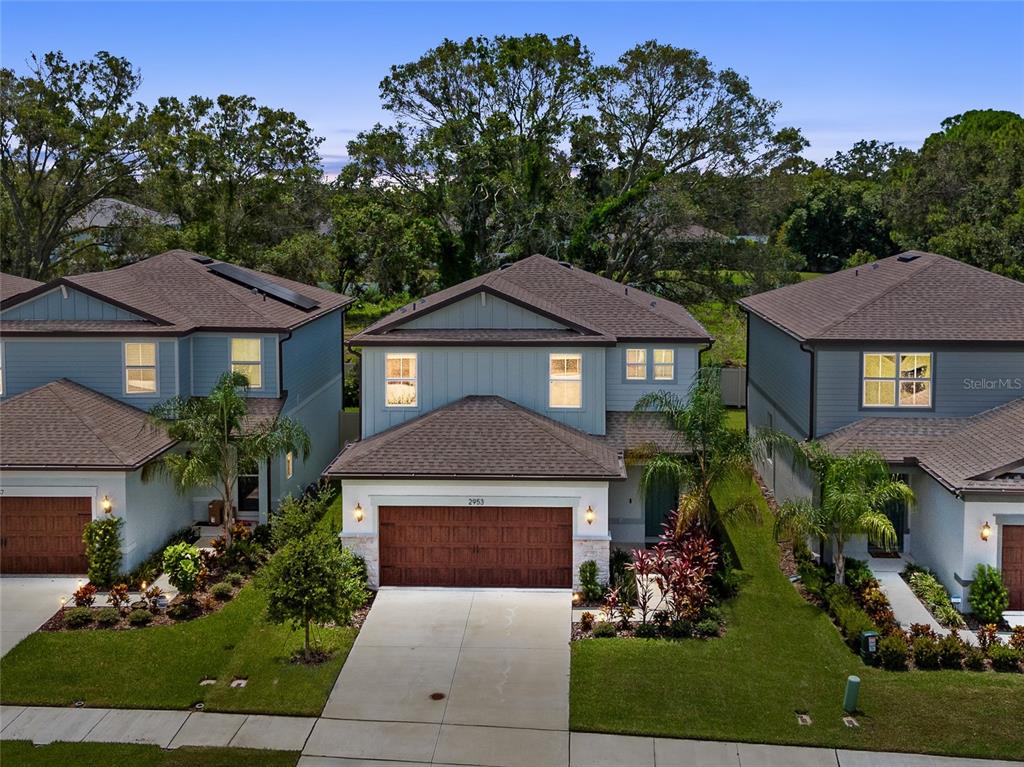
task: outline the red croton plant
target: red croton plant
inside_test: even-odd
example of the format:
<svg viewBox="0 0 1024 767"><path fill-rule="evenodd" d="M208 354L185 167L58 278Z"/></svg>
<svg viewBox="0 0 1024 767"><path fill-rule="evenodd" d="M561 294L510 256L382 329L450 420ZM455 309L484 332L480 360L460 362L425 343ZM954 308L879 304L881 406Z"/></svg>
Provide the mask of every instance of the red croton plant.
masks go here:
<svg viewBox="0 0 1024 767"><path fill-rule="evenodd" d="M710 598L710 579L714 573L719 556L714 542L699 522L693 522L680 530L676 512L671 512L664 523L658 544L652 550L634 550L629 567L636 577L637 585L636 607L642 623L647 623L656 612L665 611L671 620L695 620ZM613 611L623 612L617 589L609 593L605 611L611 605Z"/></svg>

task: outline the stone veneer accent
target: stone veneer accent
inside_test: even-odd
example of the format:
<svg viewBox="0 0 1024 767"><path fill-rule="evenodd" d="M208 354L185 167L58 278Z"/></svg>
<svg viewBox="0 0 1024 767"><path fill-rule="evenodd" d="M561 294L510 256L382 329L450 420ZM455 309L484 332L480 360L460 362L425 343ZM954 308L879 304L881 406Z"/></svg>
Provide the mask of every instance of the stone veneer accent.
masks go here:
<svg viewBox="0 0 1024 767"><path fill-rule="evenodd" d="M374 589L379 587L379 548L377 535L354 535L348 536L342 535L341 539L344 548L363 558L366 562L368 577L368 585Z"/></svg>
<svg viewBox="0 0 1024 767"><path fill-rule="evenodd" d="M579 568L582 563L588 560L594 560L598 567L598 579L600 583L608 583L609 579L610 547L610 538L573 538L573 589L577 591L580 587L579 576Z"/></svg>

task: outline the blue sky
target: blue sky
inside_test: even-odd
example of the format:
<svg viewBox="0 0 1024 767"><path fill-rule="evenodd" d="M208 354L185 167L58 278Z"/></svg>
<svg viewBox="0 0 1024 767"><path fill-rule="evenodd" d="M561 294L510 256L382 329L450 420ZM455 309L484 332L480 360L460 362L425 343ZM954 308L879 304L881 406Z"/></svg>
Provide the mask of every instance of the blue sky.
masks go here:
<svg viewBox="0 0 1024 767"><path fill-rule="evenodd" d="M81 58L103 49L125 56L142 69L141 100L149 102L162 95L249 93L262 103L295 111L326 139L322 149L328 169L337 167L353 134L388 118L379 108L377 85L391 64L411 61L445 37L539 32L578 35L600 61L609 63L634 44L651 38L700 51L720 67L732 67L750 80L757 96L782 101L779 123L798 126L812 143L806 155L818 161L862 138L878 138L915 148L948 116L973 108L998 108L1024 112L1024 3L830 3L434 3L202 2L31 3L0 2L0 62L20 70L28 54L61 48L69 57Z"/></svg>

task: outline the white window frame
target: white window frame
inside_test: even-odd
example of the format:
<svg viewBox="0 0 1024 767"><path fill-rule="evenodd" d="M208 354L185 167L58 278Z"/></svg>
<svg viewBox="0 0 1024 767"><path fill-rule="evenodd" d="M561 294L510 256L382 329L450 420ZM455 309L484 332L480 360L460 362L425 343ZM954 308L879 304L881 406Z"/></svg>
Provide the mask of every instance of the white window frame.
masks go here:
<svg viewBox="0 0 1024 767"><path fill-rule="evenodd" d="M263 343L260 337L251 337L237 336L229 339L229 345L230 369L232 373L236 373L236 366L257 367L259 376L258 385L253 385L250 380L249 388L257 390L263 389ZM259 356L255 359L248 359L236 358L234 349L235 341L255 341Z"/></svg>
<svg viewBox="0 0 1024 767"><path fill-rule="evenodd" d="M123 373L122 378L124 395L130 397L148 397L159 396L160 383L159 374L159 347L156 341L123 341L122 346L122 353ZM129 370L147 370L152 368L154 383L153 391L131 391L129 384ZM135 345L153 347L153 365L133 364L129 362L128 348Z"/></svg>
<svg viewBox="0 0 1024 767"><path fill-rule="evenodd" d="M913 410L930 409L934 407L934 356L933 352L911 351L872 351L862 353L861 368L861 407L865 409L909 409ZM884 382L893 386L893 404L868 404L866 395L869 382ZM922 356L928 358L929 377L905 377L901 375L902 359L910 356ZM901 404L900 391L904 383L925 383L929 401L923 404ZM868 356L893 356L893 376L868 376L867 371Z"/></svg>
<svg viewBox="0 0 1024 767"><path fill-rule="evenodd" d="M675 349L669 348L654 348L652 355L652 366L653 380L658 381L675 381L676 377L676 364ZM669 362L658 362L657 357L659 353L667 353L669 356ZM665 376L658 373L660 367L668 367L671 375Z"/></svg>
<svg viewBox="0 0 1024 767"><path fill-rule="evenodd" d="M626 348L624 357L625 361L625 379L628 381L646 381L648 376L648 369L647 348ZM641 375L631 375L631 368L640 368ZM639 357L639 361L630 361L630 354L634 354Z"/></svg>
<svg viewBox="0 0 1024 767"><path fill-rule="evenodd" d="M418 408L418 374L419 368L417 352L387 352L384 358L384 403L386 408ZM413 398L410 403L390 403L388 399L389 383L411 383ZM388 376L388 363L393 360L411 360L412 364L408 375Z"/></svg>
<svg viewBox="0 0 1024 767"><path fill-rule="evenodd" d="M549 395L548 404L550 409L567 410L579 410L583 408L583 388L582 384L583 374L583 355L579 353L549 353ZM568 383L574 382L578 383L579 395L578 405L553 404L552 391L555 383ZM578 373L554 373L553 367L556 361L578 360Z"/></svg>
<svg viewBox="0 0 1024 767"><path fill-rule="evenodd" d="M5 370L4 363L5 345L0 341L0 396L3 396L6 390L5 383Z"/></svg>

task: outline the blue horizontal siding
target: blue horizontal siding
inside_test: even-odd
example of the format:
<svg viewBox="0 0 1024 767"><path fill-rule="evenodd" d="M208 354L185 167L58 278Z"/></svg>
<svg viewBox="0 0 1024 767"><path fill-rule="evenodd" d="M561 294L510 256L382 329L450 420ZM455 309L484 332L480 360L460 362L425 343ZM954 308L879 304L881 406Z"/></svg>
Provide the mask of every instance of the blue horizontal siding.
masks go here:
<svg viewBox="0 0 1024 767"><path fill-rule="evenodd" d="M5 340L3 366L6 386L4 396L11 396L63 378L67 378L89 388L142 409L147 409L160 402L177 394L178 375L175 356L175 342L171 340L158 341L157 373L159 390L156 396L125 395L124 390L123 339L67 340ZM131 338L132 342L146 339Z"/></svg>
<svg viewBox="0 0 1024 767"><path fill-rule="evenodd" d="M772 403L799 432L800 436L806 437L810 429L811 355L800 348L800 342L753 315L749 315L748 332L748 383L751 389L756 389Z"/></svg>
<svg viewBox="0 0 1024 767"><path fill-rule="evenodd" d="M66 299L59 288L43 294L31 300L13 307L3 312L3 319L10 320L142 320L139 316L74 289L66 288Z"/></svg>
<svg viewBox="0 0 1024 767"><path fill-rule="evenodd" d="M470 395L494 395L502 397L572 427L593 434L605 434L605 348L491 347L421 347L414 349L364 349L362 367L362 426L364 438ZM549 353L581 353L583 362L583 407L578 410L548 408ZM385 354L412 350L418 353L418 405L414 408L387 408L384 404L384 370Z"/></svg>

